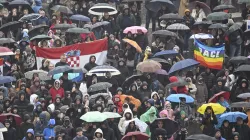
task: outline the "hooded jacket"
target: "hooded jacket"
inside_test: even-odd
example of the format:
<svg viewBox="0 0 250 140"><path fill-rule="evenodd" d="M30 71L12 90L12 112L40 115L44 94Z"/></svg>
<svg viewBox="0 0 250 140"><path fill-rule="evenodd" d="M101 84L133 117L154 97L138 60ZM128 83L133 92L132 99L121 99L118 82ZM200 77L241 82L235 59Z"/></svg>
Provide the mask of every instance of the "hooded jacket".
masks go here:
<svg viewBox="0 0 250 140"><path fill-rule="evenodd" d="M41 0L35 0L35 6L32 7L33 11L36 13L38 13L39 9L43 8L42 7L42 3Z"/></svg>
<svg viewBox="0 0 250 140"><path fill-rule="evenodd" d="M32 134L32 138L28 138L27 136L22 139L23 140L33 140L34 138L34 130L32 129L28 129L26 133L26 134L31 133Z"/></svg>
<svg viewBox="0 0 250 140"><path fill-rule="evenodd" d="M62 127L64 128L65 132L65 134L71 137L72 139L73 137L75 132L74 131L74 127L73 129L72 125L70 121L70 118L67 116L65 116L63 120L63 126Z"/></svg>
<svg viewBox="0 0 250 140"><path fill-rule="evenodd" d="M19 138L23 138L25 134L27 131L27 130L32 129L34 129L34 125L32 123L28 123L27 120L31 119L29 115L25 114L24 116L24 120L22 121L24 121L21 125L20 127Z"/></svg>
<svg viewBox="0 0 250 140"><path fill-rule="evenodd" d="M156 114L157 116L157 109L153 106L152 106L146 111L148 112L146 112L140 116L140 120L146 123L151 123L157 118ZM146 135L147 133L150 137L151 133L150 131L149 128L147 128L146 133Z"/></svg>
<svg viewBox="0 0 250 140"><path fill-rule="evenodd" d="M108 140L115 140L114 130L110 128L106 120L105 122L104 120L103 125L105 125L105 127L101 126L101 129L103 133L103 138L107 139Z"/></svg>
<svg viewBox="0 0 250 140"><path fill-rule="evenodd" d="M84 136L78 137L80 136L76 136L76 138L75 136L73 140L88 140L88 138Z"/></svg>
<svg viewBox="0 0 250 140"><path fill-rule="evenodd" d="M15 133L17 133L16 129L11 126L11 124L10 120L6 120L2 123L5 124L5 122L6 122L10 123L10 127L9 127L7 132L3 132L3 134L4 140L17 140L17 134Z"/></svg>
<svg viewBox="0 0 250 140"><path fill-rule="evenodd" d="M127 122L133 119L133 114L130 108L128 108L124 111L123 116L120 120L118 126L119 129L122 135L126 134L125 133L125 129L124 129L126 125L126 121ZM126 117L125 117L127 113L129 113L131 117L130 119L126 119Z"/></svg>
<svg viewBox="0 0 250 140"><path fill-rule="evenodd" d="M186 80L190 80L190 84L189 82L187 86L186 86L189 94L195 99L196 95L195 97L197 90L197 89L195 85L194 83L193 85L192 79L189 77L187 77Z"/></svg>
<svg viewBox="0 0 250 140"><path fill-rule="evenodd" d="M19 94L19 97L16 101L15 99L14 105L17 105L18 107L19 115L22 116L23 114L23 112L25 112L28 106L29 102L26 98L26 93L23 91L21 91L17 94ZM24 96L23 102L21 99L21 95L25 95Z"/></svg>
<svg viewBox="0 0 250 140"><path fill-rule="evenodd" d="M232 92L230 98L232 102L243 101L241 99L237 98L238 95L244 93L250 92L249 88L249 84L247 80L246 79L242 79L239 85L236 89L235 92ZM246 87L242 87L242 83L245 83L246 85Z"/></svg>
<svg viewBox="0 0 250 140"><path fill-rule="evenodd" d="M38 95L34 94L33 93L30 97L30 104L35 105L35 102L33 102L37 99L35 98L38 98Z"/></svg>
<svg viewBox="0 0 250 140"><path fill-rule="evenodd" d="M123 104L120 98L120 95L115 95L113 100L114 104L117 108L118 110L117 111L118 113L122 113L123 112L122 108ZM116 101L116 99L119 99L119 101Z"/></svg>
<svg viewBox="0 0 250 140"><path fill-rule="evenodd" d="M49 136L50 137L55 137L55 135L54 128L51 128L50 125L54 125L53 126L55 125L55 120L54 119L50 119L49 124L48 122L48 127L44 129L43 133L44 137L45 140L50 140Z"/></svg>
<svg viewBox="0 0 250 140"><path fill-rule="evenodd" d="M205 85L203 77L199 76L198 76L196 84L197 91L195 96L198 103L202 103L206 101L208 97L208 90L206 84Z"/></svg>
<svg viewBox="0 0 250 140"><path fill-rule="evenodd" d="M95 131L94 136L94 140L105 140L103 137L103 133L101 129L99 128ZM102 138L96 138L96 133L98 133L102 134Z"/></svg>
<svg viewBox="0 0 250 140"><path fill-rule="evenodd" d="M53 100L54 103L55 101L57 93L59 95L60 95L61 98L65 97L64 96L64 89L62 87L58 87L56 87L56 81L57 83L58 81L59 85L60 86L60 81L59 80L55 80L54 85L54 87L50 88L49 92Z"/></svg>
<svg viewBox="0 0 250 140"><path fill-rule="evenodd" d="M91 62L91 58L94 57L96 60L96 58L93 54L91 57L90 55L89 62L90 63L85 64L84 68L88 71L97 66L98 66L95 62L93 62L95 63Z"/></svg>

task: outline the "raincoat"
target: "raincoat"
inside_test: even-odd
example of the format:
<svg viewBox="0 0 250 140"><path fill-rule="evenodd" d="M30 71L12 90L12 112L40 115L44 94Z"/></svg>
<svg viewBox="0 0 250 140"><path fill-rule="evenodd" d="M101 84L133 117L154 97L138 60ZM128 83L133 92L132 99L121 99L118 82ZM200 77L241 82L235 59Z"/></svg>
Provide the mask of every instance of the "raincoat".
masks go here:
<svg viewBox="0 0 250 140"><path fill-rule="evenodd" d="M50 140L50 137L55 137L55 135L54 128L51 128L50 125L55 125L55 120L54 119L50 119L49 123L48 124L49 127L45 128L43 132L44 138L46 140Z"/></svg>
<svg viewBox="0 0 250 140"><path fill-rule="evenodd" d="M132 96L122 95L120 95L120 98L123 104L126 97L130 98L130 103L134 104L137 109L141 104L140 100L137 99Z"/></svg>
<svg viewBox="0 0 250 140"><path fill-rule="evenodd" d="M155 107L154 106L150 106L152 107L146 112L140 116L140 120L146 123L151 123L158 117L156 115L157 111ZM146 131L146 132L150 137L151 133L149 127L148 127Z"/></svg>
<svg viewBox="0 0 250 140"><path fill-rule="evenodd" d="M36 13L38 13L39 9L42 8L42 1L40 0L35 0L35 6L32 7L33 11Z"/></svg>
<svg viewBox="0 0 250 140"><path fill-rule="evenodd" d="M133 114L131 110L131 108L130 110L129 108L125 110L123 116L120 120L118 126L119 129L122 135L126 134L125 133L125 130L124 132L125 128L124 130L125 127L127 123L125 122L131 121L129 120L133 119ZM125 116L128 112L131 116L131 117L128 121Z"/></svg>

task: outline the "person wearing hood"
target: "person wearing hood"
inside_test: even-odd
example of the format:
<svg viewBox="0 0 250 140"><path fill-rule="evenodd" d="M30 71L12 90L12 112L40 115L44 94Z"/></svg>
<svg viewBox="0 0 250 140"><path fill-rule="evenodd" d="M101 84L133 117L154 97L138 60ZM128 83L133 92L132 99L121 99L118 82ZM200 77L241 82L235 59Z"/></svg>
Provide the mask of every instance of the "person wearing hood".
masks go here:
<svg viewBox="0 0 250 140"><path fill-rule="evenodd" d="M83 103L82 105L82 100L80 96L78 94L75 99L75 101L74 105L73 105L77 112L77 114L81 115L79 114L81 114L84 107Z"/></svg>
<svg viewBox="0 0 250 140"><path fill-rule="evenodd" d="M21 91L17 94L19 94L19 98L14 101L14 105L17 105L18 107L20 117L21 116L23 116L23 112L25 112L28 106L29 102L26 98L25 92L23 91Z"/></svg>
<svg viewBox="0 0 250 140"><path fill-rule="evenodd" d="M128 95L130 95L137 99L142 100L143 95L139 92L138 93L138 88L136 84L135 83L131 84L131 85L127 94Z"/></svg>
<svg viewBox="0 0 250 140"><path fill-rule="evenodd" d="M152 100L153 98L155 106L159 111L162 106L163 106L161 101L160 98L159 94L156 92L152 92L151 97Z"/></svg>
<svg viewBox="0 0 250 140"><path fill-rule="evenodd" d="M227 140L231 140L233 137L232 132L232 128L231 128L228 120L224 120L226 121L223 121L222 126L220 128L221 136Z"/></svg>
<svg viewBox="0 0 250 140"><path fill-rule="evenodd" d="M8 119L4 121L3 124L7 129L9 131L3 132L3 134L4 140L17 140L17 134L16 136L17 132L16 129L11 126L12 125L10 119L9 121Z"/></svg>
<svg viewBox="0 0 250 140"><path fill-rule="evenodd" d="M249 133L249 129L248 125L244 124L243 119L239 117L236 118L237 121L235 127L234 131L239 133L239 140L249 140L249 136L250 138Z"/></svg>
<svg viewBox="0 0 250 140"><path fill-rule="evenodd" d="M95 131L94 135L94 139L92 140L107 140L103 138L103 133L101 129L99 128Z"/></svg>
<svg viewBox="0 0 250 140"><path fill-rule="evenodd" d="M172 87L170 90L170 94L183 93L187 93L188 92L186 86L180 86L176 87ZM170 83L178 82L179 81L177 77L175 76L171 76L169 79Z"/></svg>
<svg viewBox="0 0 250 140"><path fill-rule="evenodd" d="M68 74L69 73L65 72L64 71L63 76L60 77L60 80L62 80L62 87L63 87L65 91L72 91L72 92L76 91L76 87L77 89L76 84L73 85L72 81L68 79Z"/></svg>
<svg viewBox="0 0 250 140"><path fill-rule="evenodd" d="M58 93L56 96L54 106L55 104L55 110L60 110L60 109L63 105L61 101L61 97Z"/></svg>
<svg viewBox="0 0 250 140"><path fill-rule="evenodd" d="M215 126L218 122L213 110L211 106L208 106L205 110L202 120L203 127L202 132L203 134L213 137L215 134Z"/></svg>
<svg viewBox="0 0 250 140"><path fill-rule="evenodd" d="M229 93L229 89L228 88L224 86L224 82L223 78L219 77L217 80L217 84L215 85L214 86L211 90L211 94L209 95L210 99L212 97L216 94L222 91L226 91L227 92L228 91Z"/></svg>
<svg viewBox="0 0 250 140"><path fill-rule="evenodd" d="M38 95L36 94L32 94L30 97L30 104L35 105L36 105L36 104L38 101Z"/></svg>
<svg viewBox="0 0 250 140"><path fill-rule="evenodd" d="M42 1L40 0L35 0L34 3L35 1L35 6L32 7L33 11L36 13L40 12L39 11L42 7Z"/></svg>
<svg viewBox="0 0 250 140"><path fill-rule="evenodd" d="M101 129L103 132L103 138L107 139L108 140L115 140L114 130L113 129L109 127L108 123L105 119L105 121L101 123Z"/></svg>
<svg viewBox="0 0 250 140"><path fill-rule="evenodd" d="M49 92L53 100L54 103L55 101L57 93L62 99L64 96L64 90L61 86L60 84L60 80L55 80L54 85L52 88L50 88Z"/></svg>
<svg viewBox="0 0 250 140"><path fill-rule="evenodd" d="M55 127L55 119L50 119L48 125L48 127L44 129L43 133L44 137L44 140L50 140L51 138L55 138L54 125Z"/></svg>
<svg viewBox="0 0 250 140"><path fill-rule="evenodd" d="M204 80L202 76L198 76L196 84L197 91L195 95L195 100L196 98L197 104L196 102L197 108L198 108L208 100L208 90L206 84L205 85Z"/></svg>
<svg viewBox="0 0 250 140"><path fill-rule="evenodd" d="M191 95L195 100L196 98L195 97L197 96L195 96L197 92L197 88L196 88L195 84L193 84L192 80L189 76L188 78L187 76L186 81L188 84L189 85L186 85L187 90L188 90L189 95Z"/></svg>
<svg viewBox="0 0 250 140"><path fill-rule="evenodd" d="M73 101L72 100L70 91L65 91L65 96L62 100L62 102L65 106L66 105L70 106Z"/></svg>
<svg viewBox="0 0 250 140"><path fill-rule="evenodd" d="M83 135L83 131L81 127L78 127L76 130L76 137L73 138L73 140L88 140L88 138Z"/></svg>
<svg viewBox="0 0 250 140"><path fill-rule="evenodd" d="M160 117L163 118L168 118L172 120L174 120L175 116L174 117L174 112L171 106L171 103L168 101L166 101L164 105L164 110L162 110L159 114Z"/></svg>
<svg viewBox="0 0 250 140"><path fill-rule="evenodd" d="M248 81L246 79L242 79L240 83L236 89L234 93L233 91L230 96L231 101L233 102L237 102L243 100L238 98L237 97L237 96L243 93L247 93L250 92L249 85Z"/></svg>
<svg viewBox="0 0 250 140"><path fill-rule="evenodd" d="M113 100L115 107L116 105L117 110L117 114L118 112L119 114L123 112L122 108L123 104L120 98L120 95L116 94L118 95L115 95L113 99L114 101ZM123 90L121 89L116 89L119 90Z"/></svg>
<svg viewBox="0 0 250 140"><path fill-rule="evenodd" d="M11 100L7 97L5 97L3 103L3 109L4 113L6 113L10 111L10 109L11 103L10 105Z"/></svg>
<svg viewBox="0 0 250 140"><path fill-rule="evenodd" d="M137 112L137 116L139 119L141 115L147 111L147 106L149 98L146 96L145 96L143 100L142 101L141 107L140 105Z"/></svg>
<svg viewBox="0 0 250 140"><path fill-rule="evenodd" d="M140 120L148 124L149 126L152 122L153 124L153 121L157 118L156 114L157 116L157 109L153 106L151 106L145 113L140 116ZM147 133L150 137L151 135L151 133L148 127L146 130L146 135Z"/></svg>
<svg viewBox="0 0 250 140"><path fill-rule="evenodd" d="M106 72L106 73L105 77L104 82L107 82L112 84L112 87L109 88L109 90L112 94L113 96L115 94L118 87L118 81L113 77L112 76L111 72Z"/></svg>
<svg viewBox="0 0 250 140"><path fill-rule="evenodd" d="M70 118L67 116L66 115L63 119L63 123L62 127L65 131L65 135L67 135L72 138L73 138L74 134L75 136L74 132L75 134L74 129L70 121Z"/></svg>
<svg viewBox="0 0 250 140"><path fill-rule="evenodd" d="M26 133L26 136L21 140L34 140L34 130L32 129L28 129Z"/></svg>
<svg viewBox="0 0 250 140"><path fill-rule="evenodd" d="M148 83L145 81L143 81L141 87L140 86L140 91L141 95L145 96L143 97L148 97L148 99L151 95L151 91L148 86Z"/></svg>
<svg viewBox="0 0 250 140"><path fill-rule="evenodd" d="M130 132L133 132L140 131L139 128L135 123L135 121L130 121L127 127L126 128L125 135Z"/></svg>
<svg viewBox="0 0 250 140"><path fill-rule="evenodd" d="M93 54L91 57L90 55L89 62L90 63L85 64L84 68L88 71L97 66L99 66L94 62L96 62L96 58Z"/></svg>
<svg viewBox="0 0 250 140"><path fill-rule="evenodd" d="M195 20L196 22L200 22L203 21L204 18L205 20L206 16L203 10L204 9L201 9L200 5L196 5L195 8L194 10L193 8L191 15Z"/></svg>
<svg viewBox="0 0 250 140"><path fill-rule="evenodd" d="M124 111L123 116L120 120L118 126L119 129L121 133L121 135L125 135L125 130L124 130L126 123L127 122L133 119L133 114L130 108L128 108Z"/></svg>
<svg viewBox="0 0 250 140"><path fill-rule="evenodd" d="M226 139L222 137L220 129L217 129L215 132L215 139L218 140L226 140Z"/></svg>

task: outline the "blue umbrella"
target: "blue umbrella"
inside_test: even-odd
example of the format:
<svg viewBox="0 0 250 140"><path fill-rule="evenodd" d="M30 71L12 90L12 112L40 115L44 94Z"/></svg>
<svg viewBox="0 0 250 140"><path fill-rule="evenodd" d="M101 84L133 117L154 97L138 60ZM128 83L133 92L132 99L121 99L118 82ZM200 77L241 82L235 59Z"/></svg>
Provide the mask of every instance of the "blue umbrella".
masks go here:
<svg viewBox="0 0 250 140"><path fill-rule="evenodd" d="M242 118L243 120L247 118L247 115L245 113L239 112L227 112L229 113L225 113L220 116L219 121L222 122L226 120L228 120L230 122L236 122L238 117Z"/></svg>
<svg viewBox="0 0 250 140"><path fill-rule="evenodd" d="M194 67L200 64L200 63L192 59L187 59L180 61L174 64L169 71L169 74L176 72L180 70L182 70Z"/></svg>
<svg viewBox="0 0 250 140"><path fill-rule="evenodd" d="M11 76L0 76L0 84L9 83L17 80L15 79L17 78L15 78Z"/></svg>
<svg viewBox="0 0 250 140"><path fill-rule="evenodd" d="M57 74L66 72L71 73L83 73L83 69L79 68L74 68L66 65L64 66L58 66L56 67L52 70L48 72L48 76L54 75Z"/></svg>
<svg viewBox="0 0 250 140"><path fill-rule="evenodd" d="M153 57L163 56L172 57L179 55L177 54L179 53L173 50L164 50L166 51L161 51L156 53Z"/></svg>
<svg viewBox="0 0 250 140"><path fill-rule="evenodd" d="M185 94L172 94L170 95L165 99L171 102L181 103L180 102L180 98L185 98L186 99L186 103L193 103L194 101L194 99L192 97Z"/></svg>
<svg viewBox="0 0 250 140"><path fill-rule="evenodd" d="M91 21L90 18L82 15L76 14L78 15L73 15L69 18L72 20L81 21L86 22L90 22Z"/></svg>

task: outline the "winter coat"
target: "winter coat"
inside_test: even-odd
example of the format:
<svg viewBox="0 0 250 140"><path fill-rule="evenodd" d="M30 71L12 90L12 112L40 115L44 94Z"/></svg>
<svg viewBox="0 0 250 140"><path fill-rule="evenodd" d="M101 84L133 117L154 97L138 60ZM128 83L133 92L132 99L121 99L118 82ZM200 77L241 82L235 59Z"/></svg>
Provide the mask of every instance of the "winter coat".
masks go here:
<svg viewBox="0 0 250 140"><path fill-rule="evenodd" d="M118 125L117 123L113 121L109 121L108 123L109 127L113 129L115 138L117 139L115 140L120 140L121 138L121 134L119 130Z"/></svg>
<svg viewBox="0 0 250 140"><path fill-rule="evenodd" d="M97 66L99 66L95 63L92 63L91 60L92 56L93 57L97 58L94 56L95 55L91 56L90 55L89 62L90 63L85 64L84 68L88 71Z"/></svg>
<svg viewBox="0 0 250 140"><path fill-rule="evenodd" d="M196 85L192 83L192 79L188 77L187 80L188 78L191 82L186 86L189 94L195 99L196 97L197 90Z"/></svg>
<svg viewBox="0 0 250 140"><path fill-rule="evenodd" d="M59 61L59 63L58 61L55 65L55 67L62 66L69 66L69 64L68 63Z"/></svg>
<svg viewBox="0 0 250 140"><path fill-rule="evenodd" d="M25 122L21 124L20 128L19 132L20 130L19 134L19 138L23 138L25 135L28 129L34 129L34 125L31 123L30 123Z"/></svg>
<svg viewBox="0 0 250 140"><path fill-rule="evenodd" d="M243 100L236 97L239 96L237 95L244 93L250 92L249 85L248 81L244 79L240 82L240 83L238 87L236 88L235 92L232 92L230 98L232 102L235 102ZM246 87L242 87L242 83L246 83Z"/></svg>
<svg viewBox="0 0 250 140"><path fill-rule="evenodd" d="M180 16L184 16L184 12L187 8L188 10L188 0L181 0L180 3L179 8L179 12L178 12Z"/></svg>
<svg viewBox="0 0 250 140"><path fill-rule="evenodd" d="M235 127L235 131L239 133L239 140L249 140L250 136L249 135L249 127L247 125L243 124L241 125L236 125Z"/></svg>
<svg viewBox="0 0 250 140"><path fill-rule="evenodd" d="M195 100L196 99L198 103L202 103L206 101L208 97L208 90L206 84L203 82L201 82L197 81L196 85L197 91L195 96Z"/></svg>
<svg viewBox="0 0 250 140"><path fill-rule="evenodd" d="M33 11L36 13L38 13L39 9L42 8L42 1L40 0L35 0L35 6L32 7Z"/></svg>
<svg viewBox="0 0 250 140"><path fill-rule="evenodd" d="M28 129L26 133L26 136L29 132L30 133L32 134L32 138L34 138L34 130L32 129ZM22 139L23 140L30 140L30 138L28 138L27 136Z"/></svg>
<svg viewBox="0 0 250 140"><path fill-rule="evenodd" d="M190 15L188 16L185 15L183 18L185 23L188 27L192 28L192 27L195 22L194 18Z"/></svg>
<svg viewBox="0 0 250 140"><path fill-rule="evenodd" d="M23 112L25 112L28 106L29 102L30 101L26 100L26 96L24 91L21 91L17 94L19 94L19 98L18 99L14 101L14 105L17 105L18 107L19 115L22 116L23 116ZM24 94L24 100L23 101L20 99L22 94L23 96Z"/></svg>
<svg viewBox="0 0 250 140"><path fill-rule="evenodd" d="M18 140L17 137L17 132L15 128L11 127L10 128L9 127L7 132L3 132L3 134L4 140Z"/></svg>
<svg viewBox="0 0 250 140"><path fill-rule="evenodd" d="M223 126L220 128L221 136L227 140L231 140L233 137L232 133L233 134L232 132L232 128L230 126L226 127Z"/></svg>
<svg viewBox="0 0 250 140"><path fill-rule="evenodd" d="M56 83L57 81L60 85L60 81L59 80L55 80L54 85L54 87L50 88L49 92L53 100L53 102L55 102L56 96L56 95L60 95L61 98L64 98L64 89L62 87L56 88Z"/></svg>
<svg viewBox="0 0 250 140"><path fill-rule="evenodd" d="M108 140L115 140L115 137L113 129L111 129L108 125L107 121L105 121L103 122L106 127L107 128L103 128L103 126L101 129L103 133L103 138L107 139Z"/></svg>
<svg viewBox="0 0 250 140"><path fill-rule="evenodd" d="M210 72L211 73L202 72L201 75L203 77L204 81L207 86L207 89L210 90L211 90L211 89L213 86L215 82L215 78L214 74Z"/></svg>
<svg viewBox="0 0 250 140"><path fill-rule="evenodd" d="M123 104L120 98L120 95L115 95L114 98L113 103L114 101L114 104L117 108L117 112L120 113L124 112L123 111L122 108ZM119 99L119 101L116 101L116 99Z"/></svg>
<svg viewBox="0 0 250 140"><path fill-rule="evenodd" d="M119 31L123 31L125 28L129 27L134 26L136 25L136 21L135 17L131 14L130 13L127 15L123 14L125 13L120 13L122 14L119 14L116 20L116 25Z"/></svg>
<svg viewBox="0 0 250 140"><path fill-rule="evenodd" d="M206 16L203 10L204 9L200 9L198 13L197 13L196 9L193 9L191 15L195 20L197 22L201 22L204 18L205 20Z"/></svg>
<svg viewBox="0 0 250 140"><path fill-rule="evenodd" d="M76 136L76 138L75 136L73 140L88 140L88 138L84 136L78 137L80 136Z"/></svg>
<svg viewBox="0 0 250 140"><path fill-rule="evenodd" d="M125 110L123 114L123 116L120 120L118 126L119 129L122 135L126 134L125 133L124 129L125 130L124 128L127 126L125 126L126 124L126 122L131 121L129 120L133 119L133 114L131 110L131 108L130 110L129 108ZM125 114L127 114L128 112L131 116L132 117L128 120L126 119Z"/></svg>
<svg viewBox="0 0 250 140"><path fill-rule="evenodd" d="M43 16L39 17L36 21L36 25L40 25L46 23L44 24L49 25L49 20L45 15L44 17Z"/></svg>
<svg viewBox="0 0 250 140"><path fill-rule="evenodd" d="M67 135L72 138L73 138L74 134L75 136L74 128L73 128L71 123L70 122L70 118L67 116L65 116L63 120L63 123L62 128L64 129L65 133L65 135ZM69 124L66 124L66 122L67 120Z"/></svg>
<svg viewBox="0 0 250 140"><path fill-rule="evenodd" d="M206 112L202 119L202 123L204 126L203 130L203 134L213 137L215 134L215 129L214 124L215 126L218 122L216 116L213 114L208 114Z"/></svg>
<svg viewBox="0 0 250 140"><path fill-rule="evenodd" d="M55 137L55 135L54 128L50 128L49 125L55 125L55 120L54 119L50 119L49 124L48 122L48 127L44 129L43 133L44 137L45 140L50 140L49 136L50 137Z"/></svg>

